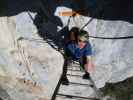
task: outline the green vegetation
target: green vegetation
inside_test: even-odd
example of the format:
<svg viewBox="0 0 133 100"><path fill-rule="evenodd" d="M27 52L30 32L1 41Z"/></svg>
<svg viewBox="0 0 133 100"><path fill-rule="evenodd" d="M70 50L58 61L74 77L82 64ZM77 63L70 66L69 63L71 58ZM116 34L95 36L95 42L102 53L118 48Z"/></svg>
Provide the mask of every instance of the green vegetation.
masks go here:
<svg viewBox="0 0 133 100"><path fill-rule="evenodd" d="M103 93L103 94L107 96L108 95L114 98L116 98L116 100L133 100L133 78L130 78L126 80L121 82L112 84L110 83L106 84L106 86L105 87L101 89Z"/></svg>

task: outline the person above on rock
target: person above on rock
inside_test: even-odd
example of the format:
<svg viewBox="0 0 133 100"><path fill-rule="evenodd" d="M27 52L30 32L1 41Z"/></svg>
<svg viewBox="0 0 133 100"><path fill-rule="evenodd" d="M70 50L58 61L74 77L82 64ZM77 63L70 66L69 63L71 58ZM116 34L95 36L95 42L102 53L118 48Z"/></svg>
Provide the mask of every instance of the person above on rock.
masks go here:
<svg viewBox="0 0 133 100"><path fill-rule="evenodd" d="M65 38L65 42L66 46L68 43L72 41L76 41L78 36L79 30L79 28L75 27L73 27L70 31Z"/></svg>
<svg viewBox="0 0 133 100"><path fill-rule="evenodd" d="M83 79L90 79L90 70L91 72L93 67L92 60L92 56L91 58L92 53L92 49L90 44L88 40L88 32L83 30L82 29L79 33L78 31L78 29L75 34L78 34L74 36L78 36L74 38L75 39L71 41L71 39L66 45L66 51L65 49L66 56L64 66L65 71L64 72L62 80L62 84L67 85L69 85L69 80L68 80L66 75L67 71L67 66L71 59L79 61L81 66L85 71L85 74L83 75Z"/></svg>

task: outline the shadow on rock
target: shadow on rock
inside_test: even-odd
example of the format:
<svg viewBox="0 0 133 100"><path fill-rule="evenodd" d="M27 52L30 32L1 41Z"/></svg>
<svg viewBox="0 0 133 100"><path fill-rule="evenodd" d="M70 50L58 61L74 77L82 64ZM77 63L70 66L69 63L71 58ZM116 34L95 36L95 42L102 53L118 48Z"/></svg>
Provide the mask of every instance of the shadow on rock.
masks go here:
<svg viewBox="0 0 133 100"><path fill-rule="evenodd" d="M133 1L131 0L70 0L72 1L64 0L1 0L0 3L1 8L0 9L0 16L13 16L25 11L37 12L38 8L39 10L42 4L45 10L46 9L52 16L54 20L54 13L57 7L63 6L69 8L70 8L74 11L81 14L81 15L93 17L98 19L109 20L120 20L127 21L131 23L133 22L133 14L131 11L132 8L133 10Z"/></svg>
<svg viewBox="0 0 133 100"><path fill-rule="evenodd" d="M0 100L11 100L11 99L9 95L6 91L7 90L4 90L0 85Z"/></svg>

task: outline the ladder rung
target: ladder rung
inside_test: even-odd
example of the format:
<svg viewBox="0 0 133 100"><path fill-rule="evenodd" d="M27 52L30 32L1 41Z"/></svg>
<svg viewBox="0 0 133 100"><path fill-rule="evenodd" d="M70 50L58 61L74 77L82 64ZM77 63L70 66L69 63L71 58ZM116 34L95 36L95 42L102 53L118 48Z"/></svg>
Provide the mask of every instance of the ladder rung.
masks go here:
<svg viewBox="0 0 133 100"><path fill-rule="evenodd" d="M73 71L82 72L81 70L75 69L68 69L69 71Z"/></svg>
<svg viewBox="0 0 133 100"><path fill-rule="evenodd" d="M100 100L97 98L85 97L78 96L70 95L63 94L60 93L56 95L63 96L64 96L68 98L79 98L86 99L89 100L87 99L94 100Z"/></svg>
<svg viewBox="0 0 133 100"><path fill-rule="evenodd" d="M69 82L70 84L79 85L90 86L92 87L92 84L85 84L81 83Z"/></svg>
<svg viewBox="0 0 133 100"><path fill-rule="evenodd" d="M77 75L67 74L69 76L81 77L83 77L81 75ZM89 79L88 78L88 80L89 80Z"/></svg>

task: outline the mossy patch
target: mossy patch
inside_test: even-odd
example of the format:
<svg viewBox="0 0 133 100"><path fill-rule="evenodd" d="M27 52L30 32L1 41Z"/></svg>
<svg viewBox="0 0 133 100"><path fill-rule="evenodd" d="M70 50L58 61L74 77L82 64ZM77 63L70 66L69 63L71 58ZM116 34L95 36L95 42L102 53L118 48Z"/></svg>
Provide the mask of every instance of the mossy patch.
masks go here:
<svg viewBox="0 0 133 100"><path fill-rule="evenodd" d="M103 93L105 96L108 95L114 98L116 98L116 100L133 100L133 77L131 78L130 78L118 83L107 83L105 87L101 89Z"/></svg>

